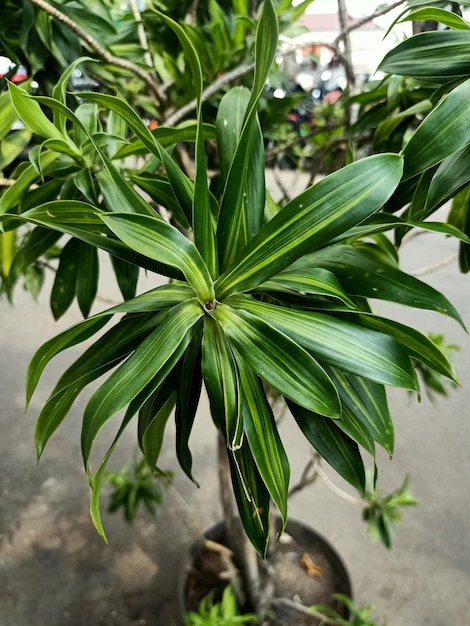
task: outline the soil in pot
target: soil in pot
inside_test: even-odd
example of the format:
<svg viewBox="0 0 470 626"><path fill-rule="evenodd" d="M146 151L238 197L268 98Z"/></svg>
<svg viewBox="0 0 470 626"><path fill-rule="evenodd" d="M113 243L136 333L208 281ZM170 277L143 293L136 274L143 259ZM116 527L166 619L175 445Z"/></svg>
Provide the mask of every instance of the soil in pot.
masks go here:
<svg viewBox="0 0 470 626"><path fill-rule="evenodd" d="M333 598L333 594L340 593L351 597L351 585L347 571L339 556L323 538L309 528L298 522L290 520L285 531L271 558L274 571L275 601L269 626L316 626L320 623L318 619L295 609L292 603L299 603L305 607L315 604L324 604L334 607L343 617L348 618L347 610ZM182 601L187 610L196 610L202 598L212 591L216 601L220 600L223 590L227 583L224 573L227 569L226 554L218 548L217 544L225 545L224 525L220 523L204 534L208 542L202 547L201 543L193 545L182 575Z"/></svg>

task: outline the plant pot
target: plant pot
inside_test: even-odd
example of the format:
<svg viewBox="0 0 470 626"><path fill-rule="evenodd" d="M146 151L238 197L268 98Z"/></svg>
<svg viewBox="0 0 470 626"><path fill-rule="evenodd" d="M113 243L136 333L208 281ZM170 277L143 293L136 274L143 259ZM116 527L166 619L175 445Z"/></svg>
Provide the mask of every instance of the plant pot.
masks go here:
<svg viewBox="0 0 470 626"><path fill-rule="evenodd" d="M286 600L276 602L269 622L270 626L317 626L321 622L314 617L295 609L292 603L300 603L304 608L316 604L325 604L333 607L345 618L349 617L347 609L332 598L333 594L340 593L352 597L352 588L349 576L344 564L336 552L326 540L306 525L294 520L289 520L280 541L271 557L274 570L275 598ZM220 553L204 546L204 542L200 539L192 544L181 567L178 588L178 600L183 614L188 610L197 610L200 600L210 592L214 592L214 600L219 601L227 581L219 577L224 568ZM204 533L205 539L224 546L226 542L224 522L220 522Z"/></svg>

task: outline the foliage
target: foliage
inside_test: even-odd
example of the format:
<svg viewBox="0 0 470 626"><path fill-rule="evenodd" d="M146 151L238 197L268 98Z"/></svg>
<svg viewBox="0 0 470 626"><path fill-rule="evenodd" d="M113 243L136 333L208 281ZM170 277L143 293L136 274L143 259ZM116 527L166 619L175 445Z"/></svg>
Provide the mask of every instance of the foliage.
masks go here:
<svg viewBox="0 0 470 626"><path fill-rule="evenodd" d="M367 523L369 533L372 539L376 541L380 540L386 547L390 548L397 524L401 521L401 513L400 508L408 506L412 506L416 505L416 501L408 489L408 479L406 479L401 487L392 493L385 496L381 495L377 488L377 473L375 473L373 481L369 480L369 484L365 496L367 504L363 511L363 518Z"/></svg>
<svg viewBox="0 0 470 626"><path fill-rule="evenodd" d="M113 488L108 511L113 512L122 508L126 521L131 522L135 520L140 504L143 504L151 515L155 515L158 507L162 502L163 490L170 483L172 476L167 472L153 472L143 458L139 462L135 462L131 467L123 466L116 473L108 472L105 477Z"/></svg>
<svg viewBox="0 0 470 626"><path fill-rule="evenodd" d="M173 19L165 12L153 11L150 28L172 32L176 55L152 50L159 78L167 77L171 65L171 101L178 105L197 97L195 119L149 129L149 115L161 113L164 100L147 104L141 92L129 99L130 82L114 80L115 92L67 92L75 68L87 66L108 85L116 78L108 66L89 56L74 59L47 96L10 83L8 110L20 118L36 139L28 160L13 172L14 183L0 197L0 217L6 239L28 224L26 236L2 265L9 292L22 272L58 244L62 246L51 299L53 314L59 318L76 298L85 320L45 343L33 357L27 378L28 403L48 362L59 353L92 337L94 341L62 375L37 419L36 444L39 457L84 387L105 376L89 399L83 417L81 443L84 463L92 490L91 515L103 535L98 496L108 460L125 428L137 415L139 445L149 466L156 470L167 423L173 413L176 424L176 454L183 470L193 480L190 438L203 384L207 390L213 421L226 440L234 492L246 533L260 553L265 555L269 533L269 507L272 500L286 523L289 464L266 392L270 387L286 399L295 424L329 464L363 495L367 492L363 452L375 457L376 444L393 454L394 436L384 388L389 385L417 392L419 387L416 365L457 381L452 365L439 346L418 330L374 313L369 300L378 299L444 314L463 324L459 314L443 294L399 268L398 245L407 229L418 228L458 237L464 251L470 242L466 232L467 209L462 194L469 181L463 167L470 140L467 108L469 81L453 52L465 53L465 31L437 33L445 42L414 37L399 45L381 64L385 72L418 73L406 78L426 87L426 97L411 114L407 99L395 101L394 76L354 100L364 108L351 136L352 142L375 125L363 122L387 83L384 125L374 133L378 154L355 159L353 148L347 152L350 161L283 205L266 195L264 137L257 113L277 50L279 21L272 0L265 0L253 31L253 21L224 17L208 2L212 42L224 33L224 43L253 39L250 47L231 46L225 69L254 50L254 71L245 85L228 88L208 99L204 82L220 70L196 27ZM99 249L109 253L123 297L123 303L92 315L99 275ZM103 460L95 467L91 450L104 425L119 414L121 422ZM426 220L441 203L455 194L461 205L451 224ZM371 514L388 532L397 501L377 503ZM137 295L138 268L155 276L156 287ZM208 153L216 154L217 174L208 176ZM443 59L454 73L452 85L444 80ZM187 168L181 154L182 142L193 159ZM436 58L435 65L420 63L421 56ZM396 246L386 235L396 232ZM427 115L417 126L417 115Z"/></svg>
<svg viewBox="0 0 470 626"><path fill-rule="evenodd" d="M235 626L240 624L253 625L257 623L255 614L249 614L239 615L235 595L230 586L228 586L224 589L220 603L214 603L213 593L201 600L198 611L188 611L185 616L184 621L185 626Z"/></svg>
<svg viewBox="0 0 470 626"><path fill-rule="evenodd" d="M359 609L350 598L341 594L334 594L334 598L348 609L349 613L349 618L345 619L336 610L329 606L317 605L310 607L311 612L320 619L319 626L379 626L378 623L371 621L372 607L367 607L363 609Z"/></svg>

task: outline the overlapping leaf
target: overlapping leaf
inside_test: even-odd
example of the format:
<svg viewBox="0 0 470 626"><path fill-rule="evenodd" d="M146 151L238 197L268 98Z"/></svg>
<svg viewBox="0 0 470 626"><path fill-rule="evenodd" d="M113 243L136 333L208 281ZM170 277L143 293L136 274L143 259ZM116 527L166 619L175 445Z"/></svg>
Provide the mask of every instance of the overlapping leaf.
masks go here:
<svg viewBox="0 0 470 626"><path fill-rule="evenodd" d="M402 172L402 161L399 156L385 154L366 158L350 165L330 175L288 203L255 237L216 283L216 295L221 299L232 293L251 289L283 270L303 255L323 246L340 233L360 223L380 208L392 194L400 180Z"/></svg>

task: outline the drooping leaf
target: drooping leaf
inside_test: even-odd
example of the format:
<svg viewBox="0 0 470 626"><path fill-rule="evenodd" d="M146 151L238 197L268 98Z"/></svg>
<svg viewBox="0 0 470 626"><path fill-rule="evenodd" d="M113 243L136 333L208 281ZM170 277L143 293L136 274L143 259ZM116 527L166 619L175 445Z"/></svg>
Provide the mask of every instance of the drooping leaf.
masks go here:
<svg viewBox="0 0 470 626"><path fill-rule="evenodd" d="M380 208L392 194L399 182L402 171L401 157L384 154L362 159L328 176L291 201L265 226L240 254L231 267L227 269L216 283L216 293L219 300L234 292L251 289L283 270L303 255L321 247L339 234L361 222Z"/></svg>
<svg viewBox="0 0 470 626"><path fill-rule="evenodd" d="M208 395L213 419L218 429L223 432L227 442L227 446L231 449L237 449L241 445L243 433L243 425L241 414L238 373L232 352L229 347L221 329L215 320L207 316L204 322L204 330L202 344L202 368L204 381Z"/></svg>
<svg viewBox="0 0 470 626"><path fill-rule="evenodd" d="M302 263L311 263L328 269L336 275L347 292L354 295L370 298L376 298L398 303L413 307L431 310L448 315L457 321L464 327L463 321L457 311L444 295L420 280L393 267L384 265L364 252L351 246L342 245L319 251L302 260Z"/></svg>
<svg viewBox="0 0 470 626"><path fill-rule="evenodd" d="M260 475L280 513L283 521L282 530L287 522L287 500L290 472L289 462L278 432L273 413L260 382L254 373L240 360L236 360L240 374L240 385L243 422L243 428Z"/></svg>
<svg viewBox="0 0 470 626"><path fill-rule="evenodd" d="M357 444L344 433L334 421L311 412L289 401L288 404L289 408L300 429L311 444L328 463L348 482L363 493L365 489L365 473L363 461Z"/></svg>
<svg viewBox="0 0 470 626"><path fill-rule="evenodd" d="M232 483L240 517L247 535L258 553L264 558L268 547L270 512L270 495L258 471L247 442L237 450L228 452L230 462Z"/></svg>
<svg viewBox="0 0 470 626"><path fill-rule="evenodd" d="M282 394L299 404L329 417L340 417L340 405L336 391L330 380L318 363L297 343L258 316L219 303L214 314L236 351L259 376ZM305 380L314 380L314 384L306 386Z"/></svg>
<svg viewBox="0 0 470 626"><path fill-rule="evenodd" d="M99 269L98 252L95 247L83 242L79 242L79 247L77 257L78 266L76 278L76 292L78 304L83 316L88 317L96 297L98 291Z"/></svg>
<svg viewBox="0 0 470 626"><path fill-rule="evenodd" d="M177 457L181 467L188 477L195 482L192 472L192 456L189 445L189 440L196 415L202 386L201 351L202 328L200 325L195 331L183 357L176 367L177 388L175 421L176 425L176 449Z"/></svg>
<svg viewBox="0 0 470 626"><path fill-rule="evenodd" d="M436 21L449 28L457 30L470 30L470 25L460 16L447 10L436 7L426 7L428 8L418 9L409 13L406 17L401 18L398 22L415 21Z"/></svg>
<svg viewBox="0 0 470 626"><path fill-rule="evenodd" d="M156 219L149 216L121 214L114 213L112 214L101 214L100 217L119 238L130 248L143 255L171 266L183 273L202 303L214 302L214 290L212 280L206 265L193 243L173 226L160 219Z"/></svg>
<svg viewBox="0 0 470 626"><path fill-rule="evenodd" d="M284 334L311 354L315 359L371 379L379 383L416 390L418 386L416 375L408 356L401 346L392 338L384 334L376 332L368 333L360 326L327 314L292 309L259 302L251 298L239 296L233 296L226 301L230 306L254 314Z"/></svg>
<svg viewBox="0 0 470 626"><path fill-rule="evenodd" d="M82 450L85 466L87 466L91 447L96 436L104 424L122 408L128 404L152 381L153 387L149 394L158 387L174 366L190 342L192 334L191 330L204 312L194 299L171 308L158 328L147 336L129 358L115 370L103 384L94 393L90 399L85 410L82 431Z"/></svg>
<svg viewBox="0 0 470 626"><path fill-rule="evenodd" d="M166 424L174 408L176 400L176 387L174 377L170 374L160 386L143 405L139 412L139 421L138 426L140 447L149 466L153 468L157 466L160 453L162 448Z"/></svg>
<svg viewBox="0 0 470 626"><path fill-rule="evenodd" d="M353 374L343 372L335 368L328 371L338 390L342 402L343 410L342 419L338 424L348 434L354 438L353 433L348 431L348 422L354 419L365 429L366 435L383 447L391 455L394 448L394 430L393 425L388 407L385 389L382 385Z"/></svg>
<svg viewBox="0 0 470 626"><path fill-rule="evenodd" d="M76 295L77 286L78 262L79 247L80 243L77 239L70 239L64 247L61 253L59 265L55 277L50 297L50 306L55 320L60 318L68 309L72 303Z"/></svg>

